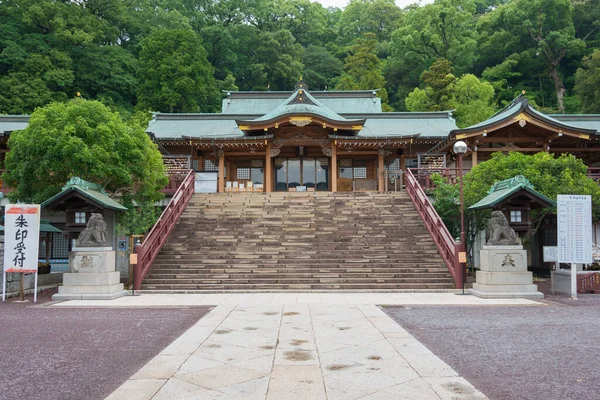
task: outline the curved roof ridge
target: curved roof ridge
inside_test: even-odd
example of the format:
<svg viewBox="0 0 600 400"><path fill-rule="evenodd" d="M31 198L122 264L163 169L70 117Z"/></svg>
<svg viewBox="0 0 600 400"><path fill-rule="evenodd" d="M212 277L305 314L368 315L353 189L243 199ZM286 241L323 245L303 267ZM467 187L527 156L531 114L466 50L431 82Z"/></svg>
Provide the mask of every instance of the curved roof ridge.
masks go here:
<svg viewBox="0 0 600 400"><path fill-rule="evenodd" d="M290 96L274 109L267 113L259 117L252 120L244 120L239 122L246 123L252 123L269 121L287 115L295 114L300 115L312 115L319 116L327 120L344 123L358 123L364 120L354 120L346 118L333 111L319 101L314 97L304 88L298 88Z"/></svg>

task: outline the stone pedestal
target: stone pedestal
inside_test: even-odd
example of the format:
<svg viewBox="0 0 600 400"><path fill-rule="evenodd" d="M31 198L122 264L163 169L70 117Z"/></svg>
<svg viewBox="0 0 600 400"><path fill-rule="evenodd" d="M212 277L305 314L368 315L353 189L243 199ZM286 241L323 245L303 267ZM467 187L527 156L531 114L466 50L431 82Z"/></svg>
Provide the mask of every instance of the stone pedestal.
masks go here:
<svg viewBox="0 0 600 400"><path fill-rule="evenodd" d="M107 248L75 248L69 255L69 273L63 274L63 285L59 287L59 292L52 297L53 300L106 299L113 299L121 297L127 294L123 286L120 282L120 273L115 270L115 252L109 247Z"/></svg>
<svg viewBox="0 0 600 400"><path fill-rule="evenodd" d="M527 251L520 245L504 246L484 246L480 252L480 271L476 271L476 281L469 293L482 298L544 298L543 294L537 290L537 285L533 285L533 276L531 272L527 271Z"/></svg>

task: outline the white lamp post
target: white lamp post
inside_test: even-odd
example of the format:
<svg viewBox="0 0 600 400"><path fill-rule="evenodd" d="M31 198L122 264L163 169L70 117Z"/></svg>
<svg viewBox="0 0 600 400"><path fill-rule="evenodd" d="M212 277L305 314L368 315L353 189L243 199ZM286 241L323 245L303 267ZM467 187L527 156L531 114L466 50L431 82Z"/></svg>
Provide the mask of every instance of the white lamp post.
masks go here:
<svg viewBox="0 0 600 400"><path fill-rule="evenodd" d="M462 170L462 156L466 153L468 148L467 144L463 141L456 141L453 147L454 152L457 156L459 180L460 196L460 211L461 225L460 240L462 249L466 254L465 226L464 221L464 204ZM466 263L462 270L462 288L464 294L464 289L466 274Z"/></svg>

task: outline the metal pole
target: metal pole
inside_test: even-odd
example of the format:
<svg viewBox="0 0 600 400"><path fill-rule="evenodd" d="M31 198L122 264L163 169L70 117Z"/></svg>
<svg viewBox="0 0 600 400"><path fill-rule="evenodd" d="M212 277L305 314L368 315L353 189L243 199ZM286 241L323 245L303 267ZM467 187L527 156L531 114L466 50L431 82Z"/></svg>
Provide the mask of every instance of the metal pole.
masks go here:
<svg viewBox="0 0 600 400"><path fill-rule="evenodd" d="M460 207L461 229L460 238L462 251L466 253L465 229L464 216L464 202L463 185L462 162L462 158L463 154L459 152L458 157L459 180L460 200ZM466 264L465 262L462 269L461 267L462 275L462 290L464 295L464 291L466 279Z"/></svg>

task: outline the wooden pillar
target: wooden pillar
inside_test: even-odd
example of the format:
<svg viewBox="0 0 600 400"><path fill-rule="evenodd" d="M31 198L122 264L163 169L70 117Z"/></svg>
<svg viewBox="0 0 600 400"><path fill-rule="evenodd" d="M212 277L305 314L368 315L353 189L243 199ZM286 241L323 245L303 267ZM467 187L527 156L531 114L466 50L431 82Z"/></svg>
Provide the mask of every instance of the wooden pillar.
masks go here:
<svg viewBox="0 0 600 400"><path fill-rule="evenodd" d="M337 192L337 176L338 172L337 161L337 154L336 141L332 141L331 163L331 191L333 192Z"/></svg>
<svg viewBox="0 0 600 400"><path fill-rule="evenodd" d="M384 186L385 180L384 157L383 150L379 149L381 150L378 153L378 188L379 192L381 192L385 191Z"/></svg>
<svg viewBox="0 0 600 400"><path fill-rule="evenodd" d="M265 169L264 182L264 192L268 193L272 192L272 188L273 180L272 173L271 150L271 143L268 143L265 147L266 151L265 152L265 166L264 171Z"/></svg>
<svg viewBox="0 0 600 400"><path fill-rule="evenodd" d="M225 162L224 151L220 150L218 153L219 160L218 165L218 192L220 192L221 193L225 191L225 174L224 176Z"/></svg>
<svg viewBox="0 0 600 400"><path fill-rule="evenodd" d="M477 165L478 161L478 155L477 150L473 150L471 157L472 163L471 169Z"/></svg>

